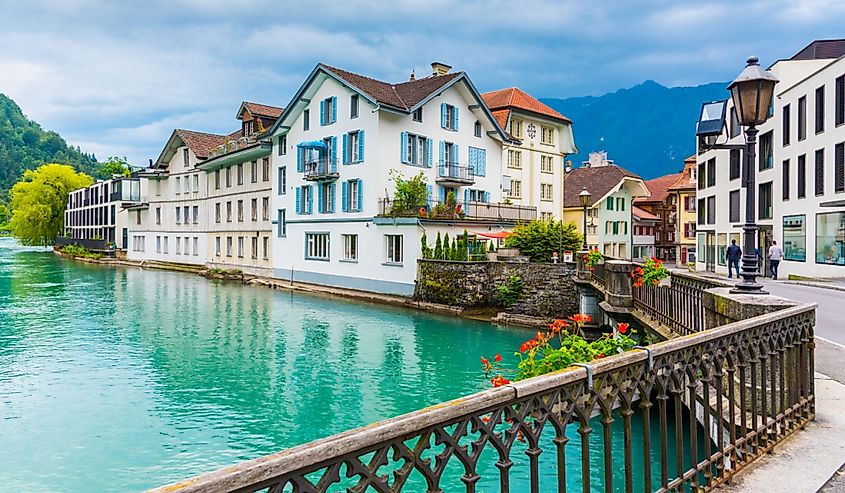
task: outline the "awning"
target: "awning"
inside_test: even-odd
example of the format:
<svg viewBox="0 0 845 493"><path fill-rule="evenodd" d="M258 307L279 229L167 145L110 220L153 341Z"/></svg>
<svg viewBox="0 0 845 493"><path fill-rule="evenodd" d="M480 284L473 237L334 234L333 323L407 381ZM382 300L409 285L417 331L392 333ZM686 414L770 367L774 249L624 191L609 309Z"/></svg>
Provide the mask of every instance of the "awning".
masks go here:
<svg viewBox="0 0 845 493"><path fill-rule="evenodd" d="M484 233L478 232L474 232L475 235L487 238L498 239L502 239L506 238L511 235L511 232L505 231L500 231L496 232Z"/></svg>
<svg viewBox="0 0 845 493"><path fill-rule="evenodd" d="M323 141L319 140L312 141L305 141L298 144L297 147L301 148L310 149L325 149L327 146Z"/></svg>

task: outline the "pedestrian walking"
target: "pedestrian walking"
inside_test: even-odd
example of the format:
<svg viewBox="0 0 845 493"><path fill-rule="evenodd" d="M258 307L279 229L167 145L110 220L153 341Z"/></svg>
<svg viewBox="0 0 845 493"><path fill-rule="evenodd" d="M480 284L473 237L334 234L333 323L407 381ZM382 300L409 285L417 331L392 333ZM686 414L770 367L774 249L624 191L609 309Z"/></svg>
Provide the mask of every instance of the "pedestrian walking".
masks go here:
<svg viewBox="0 0 845 493"><path fill-rule="evenodd" d="M778 272L778 268L779 264L783 257L783 251L780 246L778 246L776 241L773 240L768 252L768 256L770 263L770 271L773 279L777 280Z"/></svg>
<svg viewBox="0 0 845 493"><path fill-rule="evenodd" d="M726 253L726 257L728 266L728 270L729 278L733 278L733 269L736 273L738 279L740 274L739 262L742 256L742 251L740 247L736 245L736 240L732 240L731 245L727 248Z"/></svg>

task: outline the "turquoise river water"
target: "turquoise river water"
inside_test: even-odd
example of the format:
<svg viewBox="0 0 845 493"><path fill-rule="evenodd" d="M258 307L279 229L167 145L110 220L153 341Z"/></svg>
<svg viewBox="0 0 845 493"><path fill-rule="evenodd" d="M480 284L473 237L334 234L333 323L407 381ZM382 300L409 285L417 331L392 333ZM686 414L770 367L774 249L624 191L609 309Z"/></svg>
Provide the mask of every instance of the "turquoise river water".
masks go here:
<svg viewBox="0 0 845 493"><path fill-rule="evenodd" d="M480 370L479 355L508 354L532 333L473 321L400 309L210 281L191 274L95 266L60 259L47 250L18 247L11 239L0 238L0 491L140 491L487 388ZM491 457L478 491L496 491L495 459ZM595 434L596 487L601 485L600 433ZM567 455L577 464L577 435L573 430ZM514 483L518 488L527 473L515 465ZM553 447L541 456L552 460ZM621 432L614 439L621 448ZM424 491L421 485L406 491Z"/></svg>

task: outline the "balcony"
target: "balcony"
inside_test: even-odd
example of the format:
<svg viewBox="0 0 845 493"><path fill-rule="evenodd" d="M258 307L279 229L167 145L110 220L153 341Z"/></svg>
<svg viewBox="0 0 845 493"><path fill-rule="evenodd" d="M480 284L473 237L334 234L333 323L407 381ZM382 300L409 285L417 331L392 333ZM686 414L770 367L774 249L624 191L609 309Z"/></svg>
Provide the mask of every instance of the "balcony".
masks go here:
<svg viewBox="0 0 845 493"><path fill-rule="evenodd" d="M209 151L208 158L209 160L216 157L232 152L243 149L251 145L256 143L256 139L254 135L253 136L243 137L236 139L231 139Z"/></svg>
<svg viewBox="0 0 845 493"><path fill-rule="evenodd" d="M339 176L335 165L328 159L319 159L311 161L305 162L303 166L304 180L309 181L329 181L336 180Z"/></svg>
<svg viewBox="0 0 845 493"><path fill-rule="evenodd" d="M392 199L379 199L379 216L386 217L402 217L436 221L453 221L460 220L494 222L519 223L531 221L537 219L537 208L535 207L489 203L476 201L458 201L453 203L436 201L430 201L417 205L407 205Z"/></svg>
<svg viewBox="0 0 845 493"><path fill-rule="evenodd" d="M474 172L469 166L461 165L457 162L445 161L441 161L436 179L437 184L458 186L465 185L470 185L474 184Z"/></svg>

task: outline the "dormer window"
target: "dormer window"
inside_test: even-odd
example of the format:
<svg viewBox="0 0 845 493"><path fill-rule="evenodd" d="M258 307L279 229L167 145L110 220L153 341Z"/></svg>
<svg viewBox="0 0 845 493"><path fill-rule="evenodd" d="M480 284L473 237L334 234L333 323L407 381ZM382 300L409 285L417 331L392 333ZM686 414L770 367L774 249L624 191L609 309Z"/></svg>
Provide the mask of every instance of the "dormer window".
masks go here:
<svg viewBox="0 0 845 493"><path fill-rule="evenodd" d="M245 121L243 124L243 128L242 132L244 136L251 136L254 132L254 120L248 120L250 121Z"/></svg>
<svg viewBox="0 0 845 493"><path fill-rule="evenodd" d="M189 150L190 149L187 148L183 149L183 162L185 167L188 167L190 164L190 157Z"/></svg>
<svg viewBox="0 0 845 493"><path fill-rule="evenodd" d="M423 120L423 116L422 107L419 108L418 108L412 113L412 117L413 121L418 122L422 122Z"/></svg>

